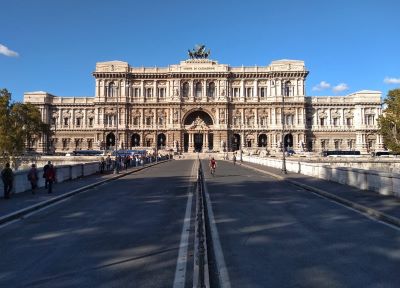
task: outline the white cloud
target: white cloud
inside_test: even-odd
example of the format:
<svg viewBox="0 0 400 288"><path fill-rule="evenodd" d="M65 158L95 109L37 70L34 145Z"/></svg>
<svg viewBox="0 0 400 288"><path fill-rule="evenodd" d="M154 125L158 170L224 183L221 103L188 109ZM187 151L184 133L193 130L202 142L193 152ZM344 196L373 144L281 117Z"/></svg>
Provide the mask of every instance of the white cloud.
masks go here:
<svg viewBox="0 0 400 288"><path fill-rule="evenodd" d="M0 54L2 54L9 57L17 57L20 55L16 52L11 50L5 46L1 44L0 45Z"/></svg>
<svg viewBox="0 0 400 288"><path fill-rule="evenodd" d="M341 92L349 89L348 85L344 83L341 83L337 85L332 88L333 92L338 93L336 92Z"/></svg>
<svg viewBox="0 0 400 288"><path fill-rule="evenodd" d="M331 87L331 86L328 82L324 81L322 81L311 89L313 90L311 91L320 91Z"/></svg>
<svg viewBox="0 0 400 288"><path fill-rule="evenodd" d="M393 78L387 77L384 79L384 83L389 84L400 84L400 78Z"/></svg>

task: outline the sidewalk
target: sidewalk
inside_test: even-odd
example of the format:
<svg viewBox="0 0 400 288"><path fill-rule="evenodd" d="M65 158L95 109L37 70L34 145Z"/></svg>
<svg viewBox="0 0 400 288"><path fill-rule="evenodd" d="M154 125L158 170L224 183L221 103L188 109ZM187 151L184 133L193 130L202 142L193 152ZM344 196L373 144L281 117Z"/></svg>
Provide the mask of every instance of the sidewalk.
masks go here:
<svg viewBox="0 0 400 288"><path fill-rule="evenodd" d="M18 218L24 215L61 200L101 184L147 168L169 160L160 161L156 164L155 162L147 164L144 166L132 167L127 170L121 170L119 174L113 174L113 171L106 172L103 174L98 173L85 177L59 183L53 184L53 193L49 194L47 190L44 187L36 188L34 196L30 190L24 192L13 194L11 195L11 199L4 199L1 193L0 204L0 225ZM4 192L2 188L0 192Z"/></svg>
<svg viewBox="0 0 400 288"><path fill-rule="evenodd" d="M327 198L331 199L344 205L348 206L384 222L400 227L400 198L393 196L385 196L372 191L362 190L346 185L312 177L301 174L290 172L283 174L281 170L262 165L245 162L243 161L242 166L270 175L279 179L288 181L295 185L316 193Z"/></svg>

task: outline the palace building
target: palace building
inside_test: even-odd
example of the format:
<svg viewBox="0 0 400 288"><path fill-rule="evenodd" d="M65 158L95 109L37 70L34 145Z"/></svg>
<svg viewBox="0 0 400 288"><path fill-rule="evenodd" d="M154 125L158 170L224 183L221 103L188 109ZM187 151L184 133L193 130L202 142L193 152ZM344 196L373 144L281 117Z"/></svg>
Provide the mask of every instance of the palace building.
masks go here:
<svg viewBox="0 0 400 288"><path fill-rule="evenodd" d="M203 46L194 52L189 51L190 59L165 67L132 67L128 63L119 61L99 62L93 74L95 82L95 97L59 97L42 91L25 93L23 101L39 106L44 122L50 124L54 133L32 141L29 146L39 152L70 152L74 150L101 149L115 149L115 145L122 149L152 149L157 145L159 149L172 149L179 152L208 151L234 151L240 149L253 149L266 150L272 153L281 151L282 142L295 151L358 150L364 153L383 148L382 136L378 133L377 118L382 113L380 92L364 90L344 96L306 96L306 79L308 72L303 61L293 60L277 60L267 66L233 67L208 59Z"/></svg>

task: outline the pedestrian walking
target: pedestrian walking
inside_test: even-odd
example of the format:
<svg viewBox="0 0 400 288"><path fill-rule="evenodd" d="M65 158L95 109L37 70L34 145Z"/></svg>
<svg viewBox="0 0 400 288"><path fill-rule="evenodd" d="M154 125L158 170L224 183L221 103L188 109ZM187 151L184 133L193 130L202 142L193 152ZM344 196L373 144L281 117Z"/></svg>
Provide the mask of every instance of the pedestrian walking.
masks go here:
<svg viewBox="0 0 400 288"><path fill-rule="evenodd" d="M105 159L103 158L105 157L101 157L100 166L100 173L103 174L105 169L106 163Z"/></svg>
<svg viewBox="0 0 400 288"><path fill-rule="evenodd" d="M48 193L52 193L52 188L54 181L55 183L56 176L56 172L54 166L51 164L50 164L46 171L46 180L48 184Z"/></svg>
<svg viewBox="0 0 400 288"><path fill-rule="evenodd" d="M47 171L51 164L51 161L47 161L49 162L43 167L43 177L45 180L45 187L47 190L48 186L48 181L46 175Z"/></svg>
<svg viewBox="0 0 400 288"><path fill-rule="evenodd" d="M108 155L106 159L106 167L107 171L110 171L112 162L110 155Z"/></svg>
<svg viewBox="0 0 400 288"><path fill-rule="evenodd" d="M29 183L30 181L31 186L32 194L35 194L35 191L37 187L37 183L39 178L38 175L37 169L35 164L32 164L27 176Z"/></svg>
<svg viewBox="0 0 400 288"><path fill-rule="evenodd" d="M233 159L232 157L233 163L235 166L236 164L236 156L237 155L233 154Z"/></svg>
<svg viewBox="0 0 400 288"><path fill-rule="evenodd" d="M128 169L129 161L129 156L127 155L126 154L123 160L124 164L125 171L126 170Z"/></svg>
<svg viewBox="0 0 400 288"><path fill-rule="evenodd" d="M12 190L14 178L14 174L11 168L9 163L6 163L4 168L1 173L2 180L4 185L4 198L6 199L10 199L10 195Z"/></svg>

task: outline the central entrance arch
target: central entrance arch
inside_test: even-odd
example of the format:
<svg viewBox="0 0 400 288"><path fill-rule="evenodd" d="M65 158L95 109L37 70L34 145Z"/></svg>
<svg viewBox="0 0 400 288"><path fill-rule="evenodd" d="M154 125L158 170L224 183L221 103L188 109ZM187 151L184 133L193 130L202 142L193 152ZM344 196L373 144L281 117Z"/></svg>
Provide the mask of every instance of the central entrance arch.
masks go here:
<svg viewBox="0 0 400 288"><path fill-rule="evenodd" d="M206 112L202 110L197 110L188 114L184 120L184 124L186 131L184 134L184 147L185 151L190 152L201 152L213 149L213 140L212 127L214 122L211 116Z"/></svg>

